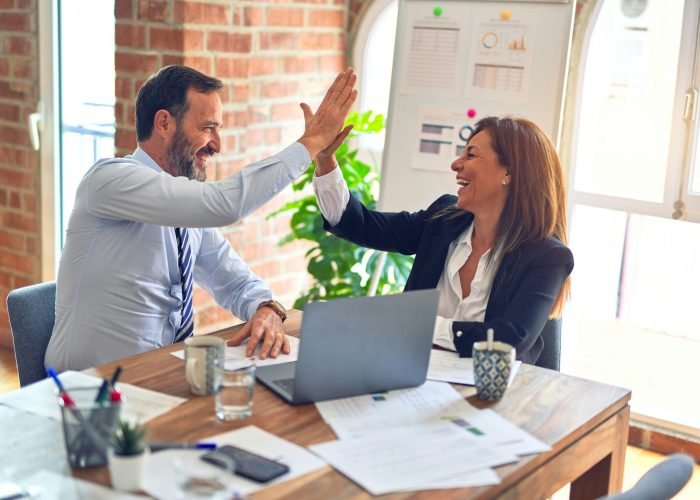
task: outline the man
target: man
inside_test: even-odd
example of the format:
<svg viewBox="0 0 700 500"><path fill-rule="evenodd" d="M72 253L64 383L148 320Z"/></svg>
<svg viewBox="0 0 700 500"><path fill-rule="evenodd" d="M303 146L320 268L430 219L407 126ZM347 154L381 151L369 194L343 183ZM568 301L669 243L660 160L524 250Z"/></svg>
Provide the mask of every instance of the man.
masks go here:
<svg viewBox="0 0 700 500"><path fill-rule="evenodd" d="M205 183L208 159L221 150L222 105L218 92L223 82L183 66L167 66L151 77L141 88L136 99L137 150L130 156L99 161L86 173L77 190L75 204L69 221L57 279L56 321L45 359L46 365L62 370L82 369L180 341L193 334L192 280L211 293L220 305L248 323L229 343L238 344L250 337L246 353L251 356L258 345L260 359L290 352L282 325L284 310L272 298L271 290L242 261L215 227L231 224L261 206L303 172L320 151L346 137L350 129L341 127L356 97L354 72L350 68L337 77L314 115L306 104L301 104L306 126L302 138L275 156L252 164L224 181Z"/></svg>

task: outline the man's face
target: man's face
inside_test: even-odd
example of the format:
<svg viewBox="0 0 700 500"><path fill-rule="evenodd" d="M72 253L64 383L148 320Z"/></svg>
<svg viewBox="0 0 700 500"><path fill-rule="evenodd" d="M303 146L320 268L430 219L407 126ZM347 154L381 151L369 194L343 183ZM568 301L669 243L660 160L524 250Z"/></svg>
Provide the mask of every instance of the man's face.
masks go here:
<svg viewBox="0 0 700 500"><path fill-rule="evenodd" d="M177 122L177 127L166 150L166 160L174 176L182 176L202 182L206 180L206 171L208 158L221 151L221 140L219 134L222 121L222 107L220 98L216 92L205 94L189 89L188 94L189 107L186 112Z"/></svg>

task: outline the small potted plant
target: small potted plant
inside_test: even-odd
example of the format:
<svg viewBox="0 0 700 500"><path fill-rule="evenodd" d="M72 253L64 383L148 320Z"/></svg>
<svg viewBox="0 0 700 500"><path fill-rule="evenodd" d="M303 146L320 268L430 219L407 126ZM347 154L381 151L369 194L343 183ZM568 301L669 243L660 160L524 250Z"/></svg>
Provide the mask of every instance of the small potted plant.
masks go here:
<svg viewBox="0 0 700 500"><path fill-rule="evenodd" d="M146 430L145 426L125 420L119 420L117 427L112 439L112 444L108 453L108 465L113 488L122 491L136 491L141 489L141 481L145 474L149 450L143 440Z"/></svg>

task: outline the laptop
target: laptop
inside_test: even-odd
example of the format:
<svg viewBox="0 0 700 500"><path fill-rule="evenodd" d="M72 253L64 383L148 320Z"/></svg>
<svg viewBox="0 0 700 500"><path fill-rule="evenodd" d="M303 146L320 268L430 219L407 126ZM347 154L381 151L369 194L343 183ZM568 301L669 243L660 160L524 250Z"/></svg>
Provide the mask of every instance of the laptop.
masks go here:
<svg viewBox="0 0 700 500"><path fill-rule="evenodd" d="M304 309L298 360L294 362L258 367L255 374L258 380L291 404L300 404L416 386L426 381L439 295L438 290L430 289L393 295L342 299L307 304Z"/></svg>

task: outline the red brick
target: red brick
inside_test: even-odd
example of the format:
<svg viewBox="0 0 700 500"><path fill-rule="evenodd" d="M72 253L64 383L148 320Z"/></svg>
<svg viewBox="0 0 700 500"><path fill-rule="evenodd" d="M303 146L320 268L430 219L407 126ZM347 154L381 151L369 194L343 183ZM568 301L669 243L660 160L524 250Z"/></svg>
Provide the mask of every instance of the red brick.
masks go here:
<svg viewBox="0 0 700 500"><path fill-rule="evenodd" d="M7 289L10 289L14 288L13 283L13 275L6 272L0 272L0 287ZM0 303L2 302L1 300Z"/></svg>
<svg viewBox="0 0 700 500"><path fill-rule="evenodd" d="M32 18L29 13L5 12L0 18L0 31L9 31L28 32L32 31Z"/></svg>
<svg viewBox="0 0 700 500"><path fill-rule="evenodd" d="M229 25L232 19L231 8L227 5L199 3L190 1L184 2L179 0L175 5L175 21L189 23L208 24Z"/></svg>
<svg viewBox="0 0 700 500"><path fill-rule="evenodd" d="M276 64L277 60L272 58L251 58L249 62L249 76L254 76L275 74L277 69L277 65Z"/></svg>
<svg viewBox="0 0 700 500"><path fill-rule="evenodd" d="M274 82L262 83L260 86L260 97L267 98L276 98L292 96L296 96L298 92L298 83L294 81L276 81Z"/></svg>
<svg viewBox="0 0 700 500"><path fill-rule="evenodd" d="M145 27L128 23L120 23L118 22L115 27L115 40L117 46L138 47L145 47L145 33L146 35Z"/></svg>
<svg viewBox="0 0 700 500"><path fill-rule="evenodd" d="M199 57L195 56L185 55L182 64L186 65L199 71L205 74L211 74L213 61L210 57Z"/></svg>
<svg viewBox="0 0 700 500"><path fill-rule="evenodd" d="M269 129L265 129L264 136L264 143L270 145L275 144L279 144L281 140L281 130L278 128L273 128Z"/></svg>
<svg viewBox="0 0 700 500"><path fill-rule="evenodd" d="M309 11L308 26L315 28L322 27L331 27L344 28L344 13L340 10L330 10L312 9Z"/></svg>
<svg viewBox="0 0 700 500"><path fill-rule="evenodd" d="M211 306L203 308L197 311L196 322L197 331L208 326L223 324L233 324L235 318L231 313L215 304ZM226 325L221 325L222 329Z"/></svg>
<svg viewBox="0 0 700 500"><path fill-rule="evenodd" d="M14 78L29 80L35 80L34 75L34 70L36 62L35 60L23 60L16 60L10 61L10 69L11 73Z"/></svg>
<svg viewBox="0 0 700 500"><path fill-rule="evenodd" d="M218 178L222 179L230 176L234 174L239 172L246 164L243 160L239 159L232 160L220 160L217 166L218 170Z"/></svg>
<svg viewBox="0 0 700 500"><path fill-rule="evenodd" d="M232 129L244 127L248 126L248 112L246 111L235 110L225 112L223 118L223 127L227 129Z"/></svg>
<svg viewBox="0 0 700 500"><path fill-rule="evenodd" d="M243 141L248 148L258 146L262 144L262 131L259 129L251 129L249 128L246 132Z"/></svg>
<svg viewBox="0 0 700 500"><path fill-rule="evenodd" d="M168 6L169 2L165 0L139 0L138 9L138 19L150 21L161 22L166 21L168 14Z"/></svg>
<svg viewBox="0 0 700 500"><path fill-rule="evenodd" d="M6 36L4 42L4 47L5 55L31 56L35 54L33 38L26 36Z"/></svg>
<svg viewBox="0 0 700 500"><path fill-rule="evenodd" d="M264 280L274 277L280 274L281 268L280 262L275 261L271 261L273 262L262 263L251 266L253 272L257 275Z"/></svg>
<svg viewBox="0 0 700 500"><path fill-rule="evenodd" d="M161 50L182 51L183 47L183 31L179 28L169 28L151 27L149 30L149 48L157 50Z"/></svg>
<svg viewBox="0 0 700 500"><path fill-rule="evenodd" d="M117 99L133 99L134 95L132 92L132 80L128 78L117 76L115 80L115 94Z"/></svg>
<svg viewBox="0 0 700 500"><path fill-rule="evenodd" d="M0 0L0 9L10 9L14 7L14 0Z"/></svg>
<svg viewBox="0 0 700 500"><path fill-rule="evenodd" d="M8 104L0 102L0 120L18 122L20 117L19 106L12 104Z"/></svg>
<svg viewBox="0 0 700 500"><path fill-rule="evenodd" d="M29 134L24 124L16 126L9 125L5 126L0 126L0 142L4 141L16 145L23 145L29 147L30 143Z"/></svg>
<svg viewBox="0 0 700 500"><path fill-rule="evenodd" d="M291 103L287 104L279 104L271 106L272 116L272 121L283 120L298 120L302 118L302 113L297 103Z"/></svg>
<svg viewBox="0 0 700 500"><path fill-rule="evenodd" d="M12 82L0 81L0 98L17 99L15 100L25 101L30 100L30 97L34 95L32 88L28 85Z"/></svg>
<svg viewBox="0 0 700 500"><path fill-rule="evenodd" d="M0 252L0 267L8 268L20 273L27 274L33 274L37 265L36 258L4 252Z"/></svg>
<svg viewBox="0 0 700 500"><path fill-rule="evenodd" d="M346 66L346 60L344 56L340 55L320 55L319 60L320 72L326 72L330 71L335 72L339 72L343 70Z"/></svg>
<svg viewBox="0 0 700 500"><path fill-rule="evenodd" d="M32 216L25 216L25 215L13 212L6 212L2 214L2 222L5 227L30 232L36 232L38 227L36 217Z"/></svg>
<svg viewBox="0 0 700 500"><path fill-rule="evenodd" d="M330 50L336 48L336 38L333 34L327 33L305 33L300 36L300 49L305 50Z"/></svg>
<svg viewBox="0 0 700 500"><path fill-rule="evenodd" d="M208 40L207 47L211 51L222 52L245 53L251 53L252 39L251 34L247 33L210 32Z"/></svg>
<svg viewBox="0 0 700 500"><path fill-rule="evenodd" d="M243 26L260 26L265 24L266 17L264 8L246 7L244 11L243 18Z"/></svg>
<svg viewBox="0 0 700 500"><path fill-rule="evenodd" d="M0 76L8 76L9 74L9 63L7 59L0 59Z"/></svg>
<svg viewBox="0 0 700 500"><path fill-rule="evenodd" d="M337 37L337 49L344 52L346 48L346 39L345 34L339 34Z"/></svg>
<svg viewBox="0 0 700 500"><path fill-rule="evenodd" d="M223 138L223 152L228 153L235 152L238 142L238 138L234 135L230 135L232 136L227 136Z"/></svg>
<svg viewBox="0 0 700 500"><path fill-rule="evenodd" d="M317 67L317 59L314 57L300 57L297 56L293 57L284 58L283 63L283 73L307 73L316 71Z"/></svg>
<svg viewBox="0 0 700 500"><path fill-rule="evenodd" d="M133 19L133 0L115 0L115 16L116 20L125 19Z"/></svg>
<svg viewBox="0 0 700 500"><path fill-rule="evenodd" d="M247 59L231 58L217 57L215 63L217 77L222 78L246 78L248 75L249 67Z"/></svg>
<svg viewBox="0 0 700 500"><path fill-rule="evenodd" d="M130 152L134 150L136 145L136 138L134 130L127 130L126 127L117 127L115 134L115 147L121 150L125 150Z"/></svg>
<svg viewBox="0 0 700 500"><path fill-rule="evenodd" d="M115 65L117 74L124 73L144 73L149 75L153 73L159 68L157 56L148 54L123 53L117 52L115 56Z"/></svg>
<svg viewBox="0 0 700 500"><path fill-rule="evenodd" d="M184 54L168 54L162 56L162 66L164 67L169 65L178 64L183 64L184 60ZM143 82L135 86L136 90L136 93L141 86L142 86Z"/></svg>
<svg viewBox="0 0 700 500"><path fill-rule="evenodd" d="M26 211L33 213L37 213L37 198L35 194L29 193L25 193L23 198L24 200L24 206Z"/></svg>
<svg viewBox="0 0 700 500"><path fill-rule="evenodd" d="M0 189L0 205L5 206L7 205L7 194L6 190L2 189Z"/></svg>
<svg viewBox="0 0 700 500"><path fill-rule="evenodd" d="M37 250L38 250L37 239L33 237L27 237L26 242L26 254L34 256L38 255Z"/></svg>
<svg viewBox="0 0 700 500"><path fill-rule="evenodd" d="M254 106L251 106L248 113L249 117L249 123L254 124L263 123L267 123L271 118L271 111L270 106L264 105L258 105Z"/></svg>
<svg viewBox="0 0 700 500"><path fill-rule="evenodd" d="M300 9L276 8L269 8L267 15L267 26L303 26L304 22L304 10Z"/></svg>
<svg viewBox="0 0 700 500"><path fill-rule="evenodd" d="M293 50L298 48L298 36L294 33L272 32L274 33L260 33L259 37L261 50L271 50L282 49Z"/></svg>
<svg viewBox="0 0 700 500"><path fill-rule="evenodd" d="M247 102L249 98L249 84L233 84L230 93L233 97L233 101L239 103L243 102Z"/></svg>
<svg viewBox="0 0 700 500"><path fill-rule="evenodd" d="M24 250L24 238L21 234L0 230L0 247L7 249L13 250L20 251Z"/></svg>
<svg viewBox="0 0 700 500"><path fill-rule="evenodd" d="M20 209L21 208L21 204L20 197L19 193L15 191L10 191L10 195L9 206L16 209Z"/></svg>

